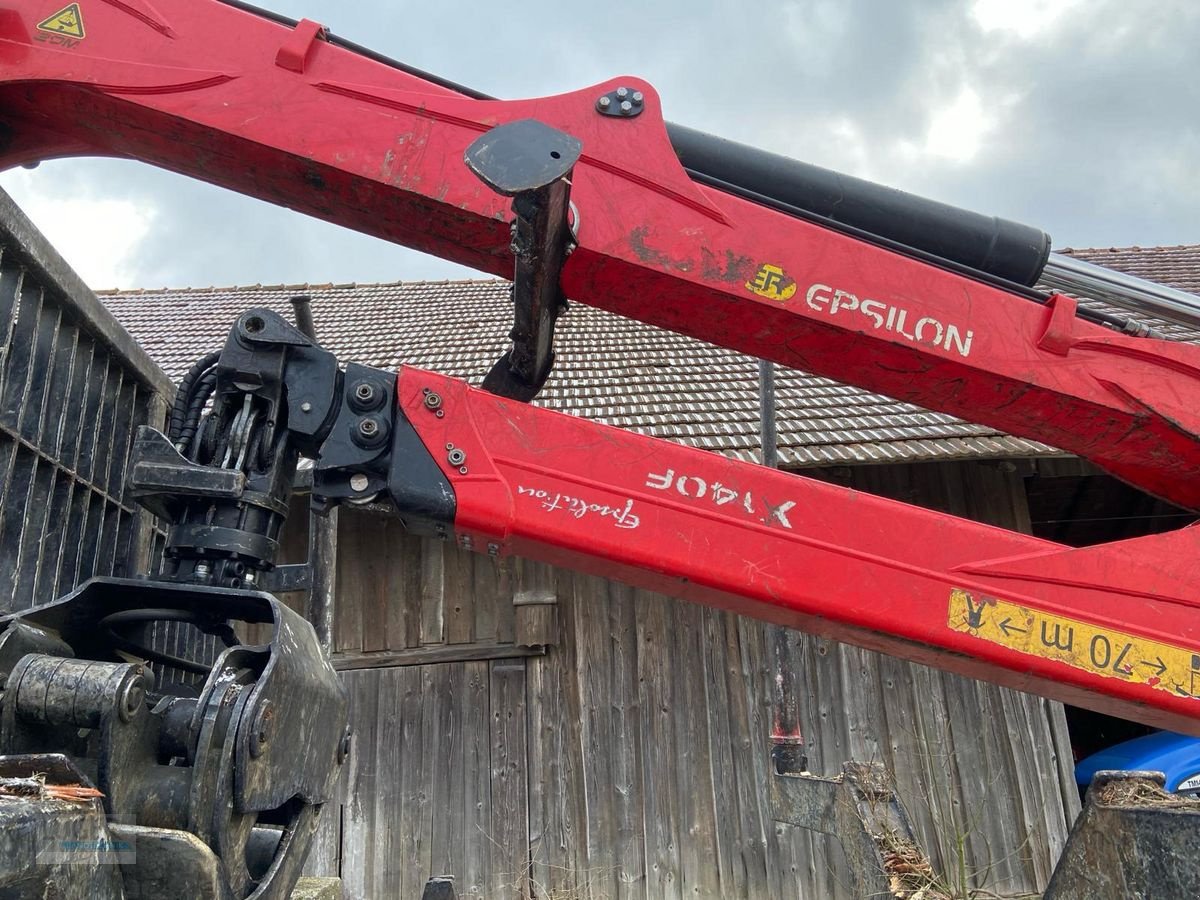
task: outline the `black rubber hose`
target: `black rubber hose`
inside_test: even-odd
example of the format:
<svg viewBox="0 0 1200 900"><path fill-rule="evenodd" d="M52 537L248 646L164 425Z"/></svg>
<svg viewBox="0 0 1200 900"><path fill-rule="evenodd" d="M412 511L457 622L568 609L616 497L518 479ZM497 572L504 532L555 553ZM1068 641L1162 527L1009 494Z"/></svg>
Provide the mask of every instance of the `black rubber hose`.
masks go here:
<svg viewBox="0 0 1200 900"><path fill-rule="evenodd" d="M174 443L178 443L178 436L186 418L195 383L219 360L221 350L215 350L202 357L193 364L181 380L175 396L168 424L168 436Z"/></svg>
<svg viewBox="0 0 1200 900"><path fill-rule="evenodd" d="M204 408L216 387L216 375L215 371L209 371L196 382L184 416L176 436L172 438L173 442L182 447L182 452L187 456L192 441L197 431Z"/></svg>

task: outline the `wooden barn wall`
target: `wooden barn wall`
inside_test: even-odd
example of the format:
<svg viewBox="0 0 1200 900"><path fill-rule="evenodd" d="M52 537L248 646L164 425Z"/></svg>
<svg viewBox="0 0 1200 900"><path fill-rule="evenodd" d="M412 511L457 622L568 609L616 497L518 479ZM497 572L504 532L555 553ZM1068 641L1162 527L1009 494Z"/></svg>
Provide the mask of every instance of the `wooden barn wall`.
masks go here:
<svg viewBox="0 0 1200 900"><path fill-rule="evenodd" d="M841 851L828 839L772 821L768 804L768 734L773 714L772 641L784 638L813 772L834 775L850 759L882 762L895 776L898 791L938 869L969 872L972 885L1000 893L1043 889L1078 807L1063 713L1058 704L598 579L515 561L502 562L411 537L376 514L343 510L340 527L336 662L350 691L356 739L334 802L326 811L309 871L342 874L350 898L416 897L429 874L454 874L460 896L567 898L754 897L845 898ZM817 473L825 479L1011 527L1029 527L1020 478L1010 465L961 464L838 469ZM550 645L543 655L522 647L520 618L532 610L536 642Z"/></svg>

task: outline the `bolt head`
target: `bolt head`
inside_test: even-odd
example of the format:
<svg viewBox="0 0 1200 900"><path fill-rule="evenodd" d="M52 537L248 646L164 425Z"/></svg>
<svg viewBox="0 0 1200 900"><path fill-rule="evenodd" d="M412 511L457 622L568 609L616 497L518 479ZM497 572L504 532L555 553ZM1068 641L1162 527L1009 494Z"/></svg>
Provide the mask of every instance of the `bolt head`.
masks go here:
<svg viewBox="0 0 1200 900"><path fill-rule="evenodd" d="M428 392L424 398L424 405L431 410L436 410L440 408L442 404L442 400L439 394Z"/></svg>
<svg viewBox="0 0 1200 900"><path fill-rule="evenodd" d="M360 434L364 437L373 437L378 433L379 423L373 418L364 418L359 423L358 429Z"/></svg>
<svg viewBox="0 0 1200 900"><path fill-rule="evenodd" d="M350 485L353 490L360 493L366 490L369 485L369 477L363 473L354 473L350 478Z"/></svg>
<svg viewBox="0 0 1200 900"><path fill-rule="evenodd" d="M597 107L602 111L607 110L611 105L612 101L610 97L606 96L601 96L597 101Z"/></svg>
<svg viewBox="0 0 1200 900"><path fill-rule="evenodd" d="M633 110L633 106L630 101L626 100L620 104L620 110L623 115L627 115L631 114Z"/></svg>
<svg viewBox="0 0 1200 900"><path fill-rule="evenodd" d="M303 413L310 413L312 410L312 404L306 401L301 404L300 408Z"/></svg>
<svg viewBox="0 0 1200 900"><path fill-rule="evenodd" d="M119 701L118 714L122 721L129 722L143 706L146 696L146 692L142 674L138 673L125 686Z"/></svg>
<svg viewBox="0 0 1200 900"><path fill-rule="evenodd" d="M616 96L619 100L625 100L629 95L629 90L625 87L618 87L615 92Z"/></svg>
<svg viewBox="0 0 1200 900"><path fill-rule="evenodd" d="M630 99L635 106L641 106L644 101L644 97L643 93L639 91L635 91Z"/></svg>

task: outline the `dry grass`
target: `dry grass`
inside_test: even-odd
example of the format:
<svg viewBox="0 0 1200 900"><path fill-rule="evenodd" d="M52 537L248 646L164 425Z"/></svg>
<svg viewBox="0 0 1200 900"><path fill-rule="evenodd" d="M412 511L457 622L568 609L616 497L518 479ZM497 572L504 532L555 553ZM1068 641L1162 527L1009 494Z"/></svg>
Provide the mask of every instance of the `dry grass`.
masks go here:
<svg viewBox="0 0 1200 900"><path fill-rule="evenodd" d="M931 863L922 849L910 839L889 830L874 837L879 846L885 873L893 896L899 900L954 900L940 887Z"/></svg>
<svg viewBox="0 0 1200 900"><path fill-rule="evenodd" d="M1123 778L1105 782L1098 788L1096 801L1102 805L1127 807L1150 806L1200 810L1200 798L1181 796L1169 793L1153 780L1138 778Z"/></svg>

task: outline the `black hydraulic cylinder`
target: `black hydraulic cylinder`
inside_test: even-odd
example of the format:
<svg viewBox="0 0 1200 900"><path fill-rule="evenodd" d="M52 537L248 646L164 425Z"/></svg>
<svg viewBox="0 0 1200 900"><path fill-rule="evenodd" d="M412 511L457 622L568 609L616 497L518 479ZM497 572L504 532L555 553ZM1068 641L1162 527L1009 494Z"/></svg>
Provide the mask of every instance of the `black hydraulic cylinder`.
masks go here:
<svg viewBox="0 0 1200 900"><path fill-rule="evenodd" d="M1052 249L1050 237L1042 230L1003 219L982 215L815 166L672 123L666 125L676 155L692 177L756 201L768 198L836 225L841 225L1026 287L1036 284Z"/></svg>

